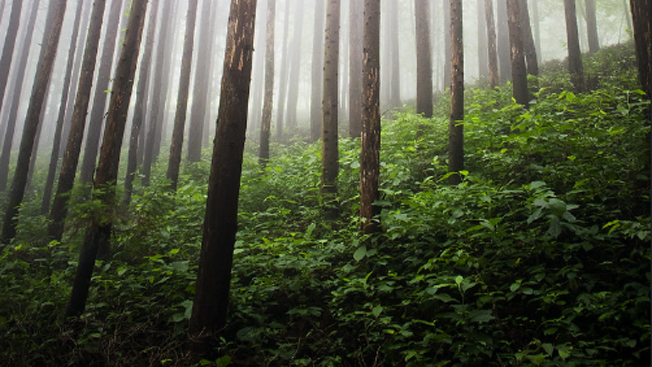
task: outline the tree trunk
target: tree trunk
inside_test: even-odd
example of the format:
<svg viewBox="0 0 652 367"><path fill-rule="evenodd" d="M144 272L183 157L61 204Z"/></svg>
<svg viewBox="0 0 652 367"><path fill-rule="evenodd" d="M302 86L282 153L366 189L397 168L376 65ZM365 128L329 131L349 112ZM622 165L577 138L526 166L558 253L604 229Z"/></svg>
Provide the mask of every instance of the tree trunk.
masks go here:
<svg viewBox="0 0 652 367"><path fill-rule="evenodd" d="M312 69L311 86L312 90L311 95L310 119L311 123L311 140L316 141L320 137L322 113L321 112L323 92L323 88L324 46L323 39L324 41L325 3L323 0L315 0L315 13L313 41Z"/></svg>
<svg viewBox="0 0 652 367"><path fill-rule="evenodd" d="M177 107L175 117L167 171L167 179L170 180L170 188L175 191L177 189L184 136L187 109L189 96L191 69L193 52L195 28L197 9L197 0L189 0L187 13L186 30L183 52L179 83L179 88L177 100Z"/></svg>
<svg viewBox="0 0 652 367"><path fill-rule="evenodd" d="M210 174L199 266L191 317L189 323L189 333L193 341L195 352L202 354L209 351L216 334L226 326L234 246L237 229L237 218L238 202L247 120L247 106L249 95L256 11L256 0L232 0L229 20L227 40L223 71L219 112Z"/></svg>
<svg viewBox="0 0 652 367"><path fill-rule="evenodd" d="M44 50L41 54L26 116L16 168L11 188L7 209L4 218L2 236L0 243L7 244L15 237L18 222L16 217L19 211L19 207L23 200L27 182L29 166L32 152L47 88L51 77L66 7L66 0L58 0L50 3L47 11L52 13L52 27L48 30L49 35L46 43L42 46Z"/></svg>
<svg viewBox="0 0 652 367"><path fill-rule="evenodd" d="M362 108L363 72L363 38L364 32L363 28L364 24L364 8L366 4L362 1L350 1L349 12L349 48L349 137L360 137L362 126L362 116L361 112ZM369 19L375 22L375 19Z"/></svg>
<svg viewBox="0 0 652 367"><path fill-rule="evenodd" d="M498 38L497 45L499 65L501 85L506 83L506 82L511 80L512 71L511 70L510 41L508 25L506 0L497 0L497 9L496 13L497 37Z"/></svg>
<svg viewBox="0 0 652 367"><path fill-rule="evenodd" d="M580 48L576 12L575 0L564 0L564 4L566 23L568 54L568 66L571 79L575 92L580 92L584 91L584 81L582 59Z"/></svg>
<svg viewBox="0 0 652 367"><path fill-rule="evenodd" d="M102 128L105 116L107 97L107 90L111 90L111 73L113 64L114 54L117 47L116 42L118 33L120 29L120 20L122 0L111 0L109 16L106 29L106 33L103 42L103 46L94 95L87 131L80 175L80 183L90 185L93 179L100 142Z"/></svg>
<svg viewBox="0 0 652 367"><path fill-rule="evenodd" d="M541 44L539 8L538 3L536 0L529 2L529 9L531 9L531 22L536 51L539 61L543 61L543 56Z"/></svg>
<svg viewBox="0 0 652 367"><path fill-rule="evenodd" d="M278 89L278 98L276 114L276 120L277 136L279 140L283 137L285 123L284 118L286 110L286 100L288 89L288 80L289 66L288 57L289 23L289 19L291 0L286 0L285 15L282 40L283 41L280 58L280 73ZM268 154L267 159L269 159L269 152Z"/></svg>
<svg viewBox="0 0 652 367"><path fill-rule="evenodd" d="M51 239L61 241L70 197L70 193L73 187L83 138L93 81L93 77L97 60L97 54L101 32L106 0L94 0L82 64L82 70L75 100L75 107L71 118L69 134L59 176L56 194L49 215L50 223L48 227L48 234Z"/></svg>
<svg viewBox="0 0 652 367"><path fill-rule="evenodd" d="M371 233L379 230L379 222L374 219L380 212L380 207L373 205L379 198L380 152L381 131L380 96L380 0L365 0L364 17L364 46L363 69L362 126L360 164L360 207L361 229L362 233ZM428 5L425 1L423 5Z"/></svg>
<svg viewBox="0 0 652 367"><path fill-rule="evenodd" d="M632 11L631 6L628 6L628 2L627 0L623 0L623 3L624 13L626 20L627 24L627 28L631 34L633 32L632 16L630 16L630 11ZM630 5L632 0L630 0ZM638 0L633 0L636 1Z"/></svg>
<svg viewBox="0 0 652 367"><path fill-rule="evenodd" d="M133 0L129 14L126 33L121 54L116 67L114 83L107 118L94 186L95 189L107 189L102 193L96 196L107 209L115 204L115 182L117 178L120 153L136 69L148 0ZM109 219L101 222L94 220L89 226L86 233L72 290L65 312L66 317L77 316L83 312L88 294L93 269L98 250L110 241L112 223Z"/></svg>
<svg viewBox="0 0 652 367"><path fill-rule="evenodd" d="M14 52L15 44L20 23L22 5L23 1L21 0L13 0L10 14L8 27L6 31L5 40L3 46L2 56L0 59L0 115L4 109L3 106L3 101L8 83L8 78L12 63L12 59ZM35 27L31 27L27 29L30 38L32 33ZM23 47L29 49L29 43L24 43Z"/></svg>
<svg viewBox="0 0 652 367"><path fill-rule="evenodd" d="M268 4L266 18L266 42L265 65L265 85L263 111L261 127L259 158L259 163L264 166L269 159L269 152L272 110L273 106L274 81L275 35L275 24L276 0L268 0Z"/></svg>
<svg viewBox="0 0 652 367"><path fill-rule="evenodd" d="M431 118L433 114L432 68L430 31L430 10L428 0L415 0L415 20L416 44L417 66L417 101L416 112L427 118Z"/></svg>
<svg viewBox="0 0 652 367"><path fill-rule="evenodd" d="M298 2L296 9L296 22L293 33L291 56L291 66L290 70L288 98L286 112L286 118L288 130L295 133L298 125L297 118L297 108L299 93L299 84L301 65L301 58L303 26L304 0Z"/></svg>
<svg viewBox="0 0 652 367"><path fill-rule="evenodd" d="M522 40L524 56L526 61L527 75L539 76L539 71L537 53L531 25L527 0L519 1L518 5L520 8L520 22L519 22L521 29Z"/></svg>
<svg viewBox="0 0 652 367"><path fill-rule="evenodd" d="M58 154L60 149L61 141L61 137L65 115L67 102L69 95L71 75L74 64L75 52L75 47L79 33L79 29L81 21L82 9L83 1L79 1L76 10L73 30L70 42L68 56L61 97L59 104L59 113L56 123L49 166L42 200L41 211L41 215L48 215L54 183L55 176L59 160Z"/></svg>
<svg viewBox="0 0 652 367"><path fill-rule="evenodd" d="M478 24L477 23L478 31L478 81L486 82L489 76L489 64L487 56L488 54L488 44L487 29L485 9L484 4L484 0L477 0Z"/></svg>
<svg viewBox="0 0 652 367"><path fill-rule="evenodd" d="M4 192L6 188L8 180L10 158L13 146L16 123L25 76L28 60L31 41L33 36L38 9L40 0L35 0L31 8L25 35L17 64L15 64L14 77L14 87L12 91L13 98L6 98L12 101L11 105L5 104L2 106L10 106L10 110L4 134L4 141L0 158L0 192ZM0 90L5 90L3 86Z"/></svg>
<svg viewBox="0 0 652 367"><path fill-rule="evenodd" d="M335 219L339 213L337 201L337 177L339 172L338 131L338 91L339 41L340 15L340 0L327 0L327 16L325 38L324 70L322 114L322 157L321 190L327 219Z"/></svg>
<svg viewBox="0 0 652 367"><path fill-rule="evenodd" d="M451 60L452 56L451 33L451 7L450 0L442 0L444 10L443 14L444 18L444 41L445 45L444 56L445 54L444 63L444 89L451 88Z"/></svg>
<svg viewBox="0 0 652 367"><path fill-rule="evenodd" d="M489 69L489 79L491 87L494 88L499 85L499 80L498 61L496 43L496 34L494 17L493 4L493 0L484 0L485 11L487 30L488 59Z"/></svg>
<svg viewBox="0 0 652 367"><path fill-rule="evenodd" d="M128 157L125 181L125 194L123 202L127 206L131 201L133 190L133 182L135 179L138 163L139 150L142 151L143 145L141 144L144 133L142 130L143 124L146 118L146 106L149 100L149 87L153 68L151 62L158 16L159 0L152 3L149 12L149 23L147 27L147 33L144 51L140 65L138 83L136 90L136 99L130 136L129 145ZM192 141L188 146L193 146Z"/></svg>
<svg viewBox="0 0 652 367"><path fill-rule="evenodd" d="M391 9L388 15L389 46L391 62L389 86L389 102L391 107L397 107L401 105L400 74L400 61L399 38L398 5L398 1L390 1L390 7Z"/></svg>
<svg viewBox="0 0 652 367"><path fill-rule="evenodd" d="M451 12L451 49L452 53L451 68L452 83L451 90L451 106L449 124L449 157L448 172L454 173L449 178L449 183L455 185L461 182L461 174L457 173L464 169L464 145L463 132L464 104L464 59L463 36L463 20L462 0L450 0Z"/></svg>
<svg viewBox="0 0 652 367"><path fill-rule="evenodd" d="M513 96L517 103L527 107L530 99L527 85L527 75L523 47L523 43L522 36L523 32L520 5L523 3L518 0L507 0L508 25L509 31L511 50L511 63L513 90Z"/></svg>
<svg viewBox="0 0 652 367"><path fill-rule="evenodd" d="M652 55L651 23L652 11L652 5L649 1L635 0L630 0L633 25L637 64L638 64L639 80L643 90L646 92L649 100L651 95L651 91L650 87L651 83Z"/></svg>
<svg viewBox="0 0 652 367"><path fill-rule="evenodd" d="M596 6L596 0L585 0L586 18L587 32L588 36L589 52L592 53L596 52L600 49L598 33L597 25Z"/></svg>

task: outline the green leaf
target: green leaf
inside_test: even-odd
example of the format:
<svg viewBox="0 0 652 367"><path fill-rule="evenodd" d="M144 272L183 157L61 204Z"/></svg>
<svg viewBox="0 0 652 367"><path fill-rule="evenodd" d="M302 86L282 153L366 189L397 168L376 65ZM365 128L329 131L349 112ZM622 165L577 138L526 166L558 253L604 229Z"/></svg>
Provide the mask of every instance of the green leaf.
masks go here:
<svg viewBox="0 0 652 367"><path fill-rule="evenodd" d="M365 245L362 245L355 251L354 256L353 256L355 261L358 262L360 261L366 256L367 250Z"/></svg>
<svg viewBox="0 0 652 367"><path fill-rule="evenodd" d="M372 309L372 313L377 319L382 312L383 310L383 307L379 305L377 305Z"/></svg>
<svg viewBox="0 0 652 367"><path fill-rule="evenodd" d="M555 198L551 198L549 201L549 207L554 215L561 218L563 215L567 210L567 206L565 202L561 200Z"/></svg>
<svg viewBox="0 0 652 367"><path fill-rule="evenodd" d="M542 347L546 352L550 356L552 356L554 349L553 345L549 343L544 343L543 342Z"/></svg>
<svg viewBox="0 0 652 367"><path fill-rule="evenodd" d="M550 216L550 225L548 230L547 233L556 238L560 235L562 230L561 227L559 217L555 216Z"/></svg>
<svg viewBox="0 0 652 367"><path fill-rule="evenodd" d="M432 298L439 300L445 303L451 302L452 301L456 301L456 299L445 293L440 293L433 295Z"/></svg>
<svg viewBox="0 0 652 367"><path fill-rule="evenodd" d="M492 320L496 318L492 315L492 310L474 310L469 313L469 317L471 322L474 322L478 323L487 322Z"/></svg>

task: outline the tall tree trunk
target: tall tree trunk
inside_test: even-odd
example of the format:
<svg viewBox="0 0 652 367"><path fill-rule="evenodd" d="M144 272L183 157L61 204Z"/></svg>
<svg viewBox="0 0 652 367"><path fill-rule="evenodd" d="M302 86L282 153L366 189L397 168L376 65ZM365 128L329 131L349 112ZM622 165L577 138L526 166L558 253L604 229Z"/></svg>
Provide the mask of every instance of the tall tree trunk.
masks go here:
<svg viewBox="0 0 652 367"><path fill-rule="evenodd" d="M8 83L8 78L12 63L12 59L14 52L15 43L17 38L23 0L13 0L11 8L11 12L9 18L9 22L4 41L2 55L0 59L0 115L3 110L3 101ZM33 33L34 27L27 28L28 35L29 34ZM29 43L25 43L23 47L29 48Z"/></svg>
<svg viewBox="0 0 652 367"><path fill-rule="evenodd" d="M68 56L61 97L59 104L59 111L56 123L49 166L43 196L41 208L41 215L48 215L53 188L55 176L59 160L59 153L61 142L61 136L65 117L66 107L69 95L71 75L74 64L74 60L76 52L75 47L78 38L80 25L81 21L83 1L78 1L72 34L70 42Z"/></svg>
<svg viewBox="0 0 652 367"><path fill-rule="evenodd" d="M238 202L247 120L247 105L249 95L256 11L256 0L232 0L228 28L227 42L224 62L219 112L216 130L203 231L203 236L196 287L191 317L189 321L189 334L193 339L195 352L202 353L210 351L210 341L216 339L215 335L226 326L234 246L237 229L237 218Z"/></svg>
<svg viewBox="0 0 652 367"><path fill-rule="evenodd" d="M106 111L107 93L106 91L111 89L111 73L113 64L114 54L117 47L116 42L118 33L120 29L120 20L122 0L111 0L111 3L105 36L103 40L103 46L91 111L88 124L88 131L87 131L80 175L80 183L89 185L93 180L93 175L95 170L98 151L100 143L101 133Z"/></svg>
<svg viewBox="0 0 652 367"><path fill-rule="evenodd" d="M623 0L624 15L627 23L627 28L631 34L633 31L632 16L630 16L631 6L628 6L628 2L627 0ZM631 0L629 1L631 5Z"/></svg>
<svg viewBox="0 0 652 367"><path fill-rule="evenodd" d="M487 30L488 57L489 71L489 79L491 87L494 88L499 85L499 80L498 61L496 43L496 34L494 17L493 4L493 0L484 0L485 11Z"/></svg>
<svg viewBox="0 0 652 367"><path fill-rule="evenodd" d="M146 106L149 101L149 88L153 67L151 62L153 50L155 33L157 25L159 1L154 1L149 10L149 23L147 27L146 43L140 65L138 83L136 90L136 99L130 136L129 145L128 157L125 181L125 194L123 202L127 206L131 201L133 190L133 182L135 179L138 163L138 159L139 151L143 151L142 138L144 134L143 127L143 123L146 119ZM193 145L192 141L189 146Z"/></svg>
<svg viewBox="0 0 652 367"><path fill-rule="evenodd" d="M252 72L251 93L251 99L249 105L249 115L248 132L259 131L262 119L262 110L264 89L265 59L265 17L258 17L255 26L257 35L254 41L254 50ZM257 13L263 13L267 7L267 0L262 0L257 3Z"/></svg>
<svg viewBox="0 0 652 367"><path fill-rule="evenodd" d="M31 95L23 132L15 173L13 179L7 208L4 219L0 243L7 244L15 237L18 222L16 217L19 211L19 207L23 200L27 182L29 166L41 112L45 97L46 90L51 77L66 7L66 0L58 0L50 3L48 12L52 12L52 27L48 30L49 34L47 41L43 46L43 50L37 66L37 72Z"/></svg>
<svg viewBox="0 0 652 367"><path fill-rule="evenodd" d="M205 118L208 103L209 87L209 78L207 77L210 73L210 57L212 53L213 45L210 31L211 25L211 12L212 0L204 0L202 7L198 38L198 44L203 46L198 48L193 94L193 103L191 106L191 112L189 125L187 157L188 161L193 163L200 162Z"/></svg>
<svg viewBox="0 0 652 367"><path fill-rule="evenodd" d="M129 14L126 33L121 54L116 67L114 86L111 94L111 98L94 186L95 189L107 189L102 194L98 194L98 198L106 208L110 208L115 202L115 182L117 178L120 153L136 69L148 0L133 0ZM110 219L102 222L93 221L88 227L81 251L80 257L71 295L65 311L65 317L77 316L83 312L88 294L93 268L98 251L104 243L108 244L110 239L112 224Z"/></svg>
<svg viewBox="0 0 652 367"><path fill-rule="evenodd" d="M273 109L274 76L275 40L275 26L276 0L268 0L268 4L266 18L266 42L265 65L265 85L263 111L261 127L259 158L259 163L264 166L269 159L269 153L272 107Z"/></svg>
<svg viewBox="0 0 652 367"><path fill-rule="evenodd" d="M499 65L501 85L510 80L512 73L511 69L510 42L508 25L506 0L497 0L496 22L497 28L497 45Z"/></svg>
<svg viewBox="0 0 652 367"><path fill-rule="evenodd" d="M444 56L445 54L444 63L444 89L451 88L451 82L452 82L450 73L451 69L451 54L452 50L451 39L451 7L450 0L442 0L444 10L443 14L444 20L444 41L445 45Z"/></svg>
<svg viewBox="0 0 652 367"><path fill-rule="evenodd" d="M373 205L379 198L380 153L381 129L380 100L380 0L365 0L364 17L364 45L363 70L362 125L360 167L360 207L361 227L362 233L370 233L379 230L379 223L373 218L380 214L379 206Z"/></svg>
<svg viewBox="0 0 652 367"><path fill-rule="evenodd" d="M463 17L462 0L450 0L451 14L451 45L452 49L451 72L452 79L451 94L451 104L449 124L449 156L448 172L454 173L449 178L449 183L455 185L461 182L461 174L457 173L464 169L464 141L463 137L464 99L464 58L463 35Z"/></svg>
<svg viewBox="0 0 652 367"><path fill-rule="evenodd" d="M580 92L584 91L584 80L582 60L579 41L577 17L576 16L576 7L575 0L564 0L564 4L566 23L568 54L568 66L571 77L571 81L576 92Z"/></svg>
<svg viewBox="0 0 652 367"><path fill-rule="evenodd" d="M389 102L391 107L397 107L401 105L400 70L399 30L398 14L399 10L397 1L390 1L390 7L391 9L388 15L388 27L389 35L388 33L391 64L389 85L390 83L389 94Z"/></svg>
<svg viewBox="0 0 652 367"><path fill-rule="evenodd" d="M520 22L519 22L521 29L522 40L524 56L526 61L527 74L535 76L539 76L539 71L537 53L532 30L527 0L519 1L518 5L520 9Z"/></svg>
<svg viewBox="0 0 652 367"><path fill-rule="evenodd" d="M417 101L416 112L427 118L432 117L433 113L432 67L430 31L430 10L428 0L415 0L415 20L416 44L417 66Z"/></svg>
<svg viewBox="0 0 652 367"><path fill-rule="evenodd" d="M280 140L283 136L285 123L284 118L286 110L286 100L288 89L288 80L289 66L288 57L289 23L289 19L291 0L286 0L285 17L282 40L283 40L280 58L280 67L281 71L279 79L278 92L278 98L276 114L276 120L277 136ZM268 154L267 159L269 158L269 152Z"/></svg>
<svg viewBox="0 0 652 367"><path fill-rule="evenodd" d="M57 189L50 213L49 218L48 234L51 239L61 241L70 197L70 193L73 187L83 138L93 81L93 77L97 61L97 54L105 9L106 0L94 1L82 63L81 74L75 100L75 107L71 118L69 135L61 167Z"/></svg>
<svg viewBox="0 0 652 367"><path fill-rule="evenodd" d="M311 86L311 105L310 109L311 133L311 140L315 141L319 139L321 128L321 121L322 115L321 111L323 95L323 89L324 45L325 4L324 0L315 0L315 13L313 43Z"/></svg>
<svg viewBox="0 0 652 367"><path fill-rule="evenodd" d="M541 43L540 25L539 8L538 2L536 0L530 1L529 5L529 9L531 9L531 22L536 51L539 61L543 61L543 57Z"/></svg>
<svg viewBox="0 0 652 367"><path fill-rule="evenodd" d="M507 0L508 25L509 31L511 50L511 63L513 90L513 96L517 103L526 106L529 104L529 92L527 86L527 74L523 49L522 30L522 23L520 6L523 3L518 0Z"/></svg>
<svg viewBox="0 0 652 367"><path fill-rule="evenodd" d="M195 28L197 9L197 0L189 0L187 14L186 29L179 83L179 88L177 100L177 106L174 123L167 173L167 179L171 181L170 186L172 190L176 191L178 181L182 151L188 102L190 85L190 79L194 41Z"/></svg>
<svg viewBox="0 0 652 367"><path fill-rule="evenodd" d="M484 0L477 0L478 24L477 23L478 31L478 81L486 82L489 77L489 62L487 57L488 53L488 44L487 29L485 9L484 4Z"/></svg>
<svg viewBox="0 0 652 367"><path fill-rule="evenodd" d="M24 38L22 44L18 61L15 65L14 75L14 88L12 91L13 96L11 105L7 104L3 106L10 106L10 110L4 134L4 142L2 148L2 152L0 155L0 192L5 191L8 181L9 165L13 144L16 124L22 91L24 84L31 42L32 41L40 0L35 0L32 5ZM5 90L3 86L0 90Z"/></svg>
<svg viewBox="0 0 652 367"><path fill-rule="evenodd" d="M287 117L286 118L288 130L295 133L298 125L297 116L297 108L299 93L299 83L301 67L301 58L303 26L304 0L298 2L296 9L296 22L293 33L292 47L291 56L292 54L289 82L289 87L286 113Z"/></svg>
<svg viewBox="0 0 652 367"><path fill-rule="evenodd" d="M360 137L362 126L362 116L361 112L362 108L363 74L363 38L364 32L363 28L365 19L364 14L366 4L362 1L350 1L349 8L349 82L349 137ZM375 19L369 19L375 22Z"/></svg>
<svg viewBox="0 0 652 367"><path fill-rule="evenodd" d="M635 0L630 0L633 25L637 64L638 64L639 80L643 89L647 94L648 100L651 95L651 87L652 51L651 27L652 11L652 5L649 1Z"/></svg>
<svg viewBox="0 0 652 367"><path fill-rule="evenodd" d="M585 0L586 18L587 32L588 36L589 52L592 53L597 52L600 48L599 41L597 24L596 7L596 0Z"/></svg>
<svg viewBox="0 0 652 367"><path fill-rule="evenodd" d="M339 171L338 132L338 89L339 44L340 10L341 5L340 0L327 0L327 15L325 36L324 73L324 85L322 109L322 157L321 190L327 219L335 219L339 213L337 201L337 179Z"/></svg>

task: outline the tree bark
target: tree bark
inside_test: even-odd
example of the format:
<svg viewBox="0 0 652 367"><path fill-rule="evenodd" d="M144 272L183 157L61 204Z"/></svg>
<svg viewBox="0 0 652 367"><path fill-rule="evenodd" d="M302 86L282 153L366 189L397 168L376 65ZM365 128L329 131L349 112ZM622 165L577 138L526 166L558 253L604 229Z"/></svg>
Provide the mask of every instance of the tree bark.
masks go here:
<svg viewBox="0 0 652 367"><path fill-rule="evenodd" d="M543 61L543 56L541 44L540 26L539 7L538 2L535 0L529 3L529 9L531 9L531 22L533 35L537 56L539 61Z"/></svg>
<svg viewBox="0 0 652 367"><path fill-rule="evenodd" d="M652 9L652 5L649 1L637 0L630 0L635 44L636 56L638 67L639 81L649 100L651 94L651 87L652 51L651 25Z"/></svg>
<svg viewBox="0 0 652 367"><path fill-rule="evenodd" d="M487 57L488 53L488 42L486 18L484 3L484 0L477 0L478 24L477 23L478 31L478 81L486 82L489 77L489 62Z"/></svg>
<svg viewBox="0 0 652 367"><path fill-rule="evenodd" d="M49 217L48 235L54 240L61 241L63 235L70 194L73 187L81 149L81 145L83 138L93 81L93 77L97 61L97 54L105 9L106 0L94 1L82 64L82 70L75 100L75 107L71 118L69 135L61 167L57 189Z"/></svg>
<svg viewBox="0 0 652 367"><path fill-rule="evenodd" d="M463 132L464 104L464 59L463 36L463 20L462 0L450 0L451 12L451 45L452 49L451 72L452 79L451 94L451 104L449 124L449 157L448 172L454 173L449 178L449 183L455 185L461 182L461 175L458 173L464 169L464 145Z"/></svg>
<svg viewBox="0 0 652 367"><path fill-rule="evenodd" d="M600 48L599 41L597 24L596 7L596 0L585 0L586 18L587 32L588 36L589 52L592 53L597 52Z"/></svg>
<svg viewBox="0 0 652 367"><path fill-rule="evenodd" d="M444 42L445 46L444 55L445 55L444 62L444 89L451 88L451 60L452 56L451 52L452 48L451 41L451 7L450 0L442 0L444 10L443 14L444 18Z"/></svg>
<svg viewBox="0 0 652 367"><path fill-rule="evenodd" d="M54 183L55 176L59 160L59 153L61 142L61 136L65 117L66 107L69 96L71 77L76 52L75 48L78 38L81 20L83 1L78 1L72 34L70 42L68 56L61 97L59 104L59 112L56 123L48 171L42 200L41 211L41 215L48 215Z"/></svg>
<svg viewBox="0 0 652 367"><path fill-rule="evenodd" d="M247 106L249 95L256 11L256 0L232 0L229 20L227 40L223 71L219 112L211 168L197 281L191 317L189 323L189 333L193 341L195 352L203 354L217 341L217 334L226 326L234 246L237 229L237 211L247 120Z"/></svg>
<svg viewBox="0 0 652 367"><path fill-rule="evenodd" d="M525 57L527 73L529 75L538 76L539 74L538 60L536 48L532 30L527 0L519 1L520 13L520 23L524 56Z"/></svg>
<svg viewBox="0 0 652 367"><path fill-rule="evenodd" d="M487 54L489 69L489 79L491 87L494 88L499 85L499 80L498 61L496 43L496 34L494 17L493 4L493 0L484 0L485 11L487 31L487 35L488 55Z"/></svg>
<svg viewBox="0 0 652 367"><path fill-rule="evenodd" d="M571 79L575 92L584 92L584 80L582 60L579 41L578 28L575 0L564 0L564 4L566 23L568 54L568 66Z"/></svg>
<svg viewBox="0 0 652 367"><path fill-rule="evenodd" d="M284 118L286 110L286 101L288 89L288 82L289 64L288 60L289 22L290 7L291 3L290 0L286 0L285 17L282 40L283 40L280 58L280 76L278 82L278 98L276 114L276 126L277 130L276 133L279 140L282 138L284 131L284 127L285 123Z"/></svg>
<svg viewBox="0 0 652 367"><path fill-rule="evenodd" d="M523 35L521 13L519 0L507 0L508 25L509 31L511 50L511 65L513 89L513 96L517 103L527 107L530 99L527 85L527 74L523 46L522 33Z"/></svg>
<svg viewBox="0 0 652 367"><path fill-rule="evenodd" d="M179 88L177 100L177 105L172 136L167 173L167 179L170 180L170 188L175 191L177 189L183 144L190 85L190 81L194 41L195 27L197 11L197 0L189 0L188 5L186 28L186 32L183 51L183 55L179 83Z"/></svg>
<svg viewBox="0 0 652 367"><path fill-rule="evenodd" d="M363 18L366 4L359 0L357 1L350 1L349 12L349 35L350 39L349 44L349 137L360 137L362 126L362 116L361 112L362 108L363 74L363 55L364 21L369 18ZM370 20L375 22L375 18Z"/></svg>
<svg viewBox="0 0 652 367"><path fill-rule="evenodd" d="M380 155L381 127L380 102L380 0L365 0L364 17L364 44L363 71L362 123L360 169L360 204L361 232L366 233L371 233L379 230L379 223L375 218L380 212L380 207L373 205L379 198Z"/></svg>
<svg viewBox="0 0 652 367"><path fill-rule="evenodd" d="M322 115L321 111L323 95L323 88L324 46L323 39L324 41L325 7L325 2L322 0L315 0L315 14L313 40L312 69L311 96L310 118L311 124L311 140L315 141L319 139L321 128L321 121Z"/></svg>
<svg viewBox="0 0 652 367"><path fill-rule="evenodd" d="M416 44L417 66L417 101L416 112L427 118L431 118L433 114L432 68L430 31L430 10L428 0L415 0L415 20Z"/></svg>
<svg viewBox="0 0 652 367"><path fill-rule="evenodd" d="M391 62L389 86L389 102L391 107L397 107L401 106L400 73L400 61L399 38L398 39L399 29L398 14L399 10L397 1L391 1L389 5L391 10L388 15L389 46Z"/></svg>
<svg viewBox="0 0 652 367"><path fill-rule="evenodd" d="M117 178L120 153L131 96L142 35L148 0L133 0L129 14L126 33L121 54L116 67L114 83L103 139L94 186L95 189L107 189L96 196L106 208L110 208L115 203L115 182ZM89 226L86 233L72 290L65 312L65 317L72 317L77 316L83 312L88 294L94 265L99 249L109 242L111 233L112 224L110 218L100 222L94 220Z"/></svg>
<svg viewBox="0 0 652 367"><path fill-rule="evenodd" d="M271 118L273 106L274 83L275 39L275 26L276 0L268 0L268 4L266 16L266 42L265 65L265 86L260 140L259 155L259 162L263 167L269 159L270 132L271 130Z"/></svg>
<svg viewBox="0 0 652 367"><path fill-rule="evenodd" d="M339 213L337 201L337 178L339 171L338 132L338 89L339 75L338 70L339 58L340 0L327 0L327 16L325 36L324 72L322 114L322 158L321 189L325 210L326 219L335 219Z"/></svg>
<svg viewBox="0 0 652 367"><path fill-rule="evenodd" d="M52 27L48 30L49 34L47 41L43 46L43 50L37 66L37 72L31 95L23 131L14 177L12 183L8 204L4 219L2 235L0 243L7 244L15 237L18 222L16 217L19 211L19 207L23 200L27 182L29 166L32 152L47 88L51 77L66 7L67 0L58 0L50 3L48 12L52 12Z"/></svg>
<svg viewBox="0 0 652 367"><path fill-rule="evenodd" d="M3 110L3 103L4 97L8 83L8 78L12 63L12 60L20 22L22 5L23 1L21 0L13 0L11 8L11 12L9 18L9 22L4 41L2 55L0 59L0 115ZM27 28L28 34L33 33L34 27ZM29 49L29 43L27 43L23 46Z"/></svg>
<svg viewBox="0 0 652 367"><path fill-rule="evenodd" d="M506 0L497 0L496 22L497 28L497 39L498 37L497 45L500 76L501 84L505 84L506 82L511 80L512 71L511 70L511 60L510 41L508 25Z"/></svg>

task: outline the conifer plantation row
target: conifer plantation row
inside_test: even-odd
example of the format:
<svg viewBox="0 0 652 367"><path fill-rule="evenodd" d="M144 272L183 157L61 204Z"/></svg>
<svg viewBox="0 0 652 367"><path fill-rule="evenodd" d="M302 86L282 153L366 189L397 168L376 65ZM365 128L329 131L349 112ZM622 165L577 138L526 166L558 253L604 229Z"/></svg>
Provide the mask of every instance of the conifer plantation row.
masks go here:
<svg viewBox="0 0 652 367"><path fill-rule="evenodd" d="M0 366L358 366L650 366L652 353L650 333L651 152L650 84L652 80L651 2L641 0L0 0Z"/></svg>

